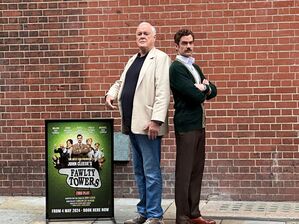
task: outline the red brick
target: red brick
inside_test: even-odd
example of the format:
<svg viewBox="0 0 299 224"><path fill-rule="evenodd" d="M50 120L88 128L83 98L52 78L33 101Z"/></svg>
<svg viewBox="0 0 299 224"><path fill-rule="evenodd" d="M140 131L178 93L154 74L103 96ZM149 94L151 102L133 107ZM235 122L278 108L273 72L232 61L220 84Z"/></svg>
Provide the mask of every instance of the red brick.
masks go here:
<svg viewBox="0 0 299 224"><path fill-rule="evenodd" d="M3 46L0 53L2 61L1 65L0 94L0 109L4 121L0 121L0 137L0 160L7 174L2 178L0 194L11 195L44 195L44 168L30 176L26 175L33 170L16 155L11 156L7 152L20 147L27 152L23 157L37 162L38 166L44 167L43 131L44 119L115 117L115 131L120 129L119 111L106 111L103 96L111 84L118 78L128 58L137 52L135 41L135 27L141 21L151 21L158 30L157 47L169 53L173 60L176 54L173 44L173 35L180 27L191 27L196 36L196 47L194 55L207 77L218 85L218 97L210 103L206 103L207 117L207 157L204 181L203 197L212 192L223 193L237 200L298 200L298 184L290 184L286 177L297 183L299 177L295 175L293 158L297 158L298 144L297 128L298 102L297 93L299 81L297 61L298 17L299 4L295 1L285 1L227 2L207 1L200 4L194 0L184 4L181 0L163 1L145 1L142 8L137 0L118 2L113 1L24 3L13 1L6 1L0 5L2 27L6 31L1 33ZM169 120L171 133L163 140L162 165L164 169L165 184L164 189L165 197L172 198L174 193L173 182L173 172L175 164L175 146L173 126L173 104L170 104ZM132 164L115 164L115 192L117 197L137 197L137 192L132 171ZM273 178L270 174L273 163L273 152L278 152L276 159L282 168L274 169L281 181L273 186ZM12 173L17 171L21 175L14 179ZM126 180L122 180L122 174L126 176ZM21 176L28 178L20 181ZM232 167L233 162L238 167Z"/></svg>

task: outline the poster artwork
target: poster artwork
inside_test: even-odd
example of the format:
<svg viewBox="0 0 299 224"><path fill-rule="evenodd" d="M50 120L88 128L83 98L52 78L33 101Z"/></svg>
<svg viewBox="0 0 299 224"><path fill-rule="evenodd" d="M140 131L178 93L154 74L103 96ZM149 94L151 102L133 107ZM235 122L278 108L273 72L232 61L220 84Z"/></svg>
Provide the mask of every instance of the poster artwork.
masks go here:
<svg viewBox="0 0 299 224"><path fill-rule="evenodd" d="M109 119L104 120L88 120L46 121L47 167L47 212L46 214L48 219L64 218L105 217L113 217L113 190L112 179L113 139L113 121Z"/></svg>

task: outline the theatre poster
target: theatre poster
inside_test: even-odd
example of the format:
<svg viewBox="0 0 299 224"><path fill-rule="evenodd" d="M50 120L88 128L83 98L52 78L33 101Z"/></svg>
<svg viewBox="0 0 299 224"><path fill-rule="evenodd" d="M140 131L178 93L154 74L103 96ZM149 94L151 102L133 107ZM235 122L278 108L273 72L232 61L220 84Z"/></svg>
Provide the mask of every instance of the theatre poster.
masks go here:
<svg viewBox="0 0 299 224"><path fill-rule="evenodd" d="M113 218L114 214L113 189L113 119L92 119L88 120L45 120L46 166L46 219L73 219L96 218Z"/></svg>

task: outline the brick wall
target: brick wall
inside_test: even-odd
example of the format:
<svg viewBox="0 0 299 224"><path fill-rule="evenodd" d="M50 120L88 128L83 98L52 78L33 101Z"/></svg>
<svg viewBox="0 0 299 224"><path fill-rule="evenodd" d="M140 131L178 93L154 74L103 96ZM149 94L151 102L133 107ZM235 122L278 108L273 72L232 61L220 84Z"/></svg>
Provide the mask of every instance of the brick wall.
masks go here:
<svg viewBox="0 0 299 224"><path fill-rule="evenodd" d="M218 86L218 97L210 103L206 103L207 111L207 157L202 198L217 196L224 199L243 200L299 200L299 154L298 150L299 80L299 2L295 0L183 0L77 0L0 0L0 113L0 195L45 195L45 174L44 119L97 118L115 117L115 129L119 130L120 121L118 111L108 111L104 105L104 94L111 84L116 80L129 57L137 51L134 34L137 25L142 21L150 21L157 29L157 47L165 51L174 59L175 55L173 35L181 27L189 27L195 32L196 40L195 57L208 78ZM173 128L163 141L162 165L164 178L164 198L173 198L174 184L175 146ZM115 163L115 197L136 197L137 193L132 172L131 163ZM173 108L171 103L170 108L170 123L172 124Z"/></svg>

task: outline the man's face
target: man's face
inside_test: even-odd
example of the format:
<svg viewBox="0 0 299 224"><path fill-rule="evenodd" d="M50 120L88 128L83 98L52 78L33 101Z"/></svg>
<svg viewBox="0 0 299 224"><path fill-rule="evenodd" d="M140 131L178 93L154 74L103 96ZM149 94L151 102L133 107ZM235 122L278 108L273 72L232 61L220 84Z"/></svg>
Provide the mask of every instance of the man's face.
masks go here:
<svg viewBox="0 0 299 224"><path fill-rule="evenodd" d="M176 45L176 50L177 48L178 54L179 54L186 57L191 57L192 55L193 50L194 46L194 41L192 35L187 35L189 36L182 36L180 40L179 45Z"/></svg>
<svg viewBox="0 0 299 224"><path fill-rule="evenodd" d="M82 142L83 137L82 136L78 136L77 139L78 143L81 144Z"/></svg>
<svg viewBox="0 0 299 224"><path fill-rule="evenodd" d="M143 51L148 51L154 47L155 39L155 35L150 25L146 23L143 23L139 25L136 31L136 42L138 47Z"/></svg>

